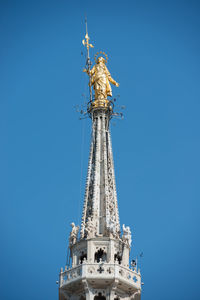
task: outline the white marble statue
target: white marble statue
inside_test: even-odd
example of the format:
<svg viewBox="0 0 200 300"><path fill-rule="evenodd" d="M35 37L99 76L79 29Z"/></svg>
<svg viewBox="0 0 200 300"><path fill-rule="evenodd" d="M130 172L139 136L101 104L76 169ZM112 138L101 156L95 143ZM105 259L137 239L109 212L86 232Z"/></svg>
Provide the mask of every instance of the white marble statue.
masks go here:
<svg viewBox="0 0 200 300"><path fill-rule="evenodd" d="M75 223L72 222L71 225L72 229L70 234L69 241L70 245L72 245L76 243L78 237L79 227L80 226L75 226Z"/></svg>
<svg viewBox="0 0 200 300"><path fill-rule="evenodd" d="M132 243L131 234L130 228L129 226L125 226L123 223L123 233L122 238L124 241L128 243L129 247L131 247L131 241Z"/></svg>

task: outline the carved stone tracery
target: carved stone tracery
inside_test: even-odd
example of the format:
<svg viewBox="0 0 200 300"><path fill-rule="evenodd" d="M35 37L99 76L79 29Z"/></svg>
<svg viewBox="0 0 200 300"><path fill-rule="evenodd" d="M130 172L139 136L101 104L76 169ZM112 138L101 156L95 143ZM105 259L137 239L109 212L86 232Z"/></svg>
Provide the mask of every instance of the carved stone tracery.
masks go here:
<svg viewBox="0 0 200 300"><path fill-rule="evenodd" d="M93 119L93 126L89 162L84 205L81 230L81 238L88 238L102 234L113 237L119 238L120 232L119 218L117 202L115 179L111 140L108 125L108 116L106 110L95 112ZM93 233L90 233L90 224L92 220Z"/></svg>

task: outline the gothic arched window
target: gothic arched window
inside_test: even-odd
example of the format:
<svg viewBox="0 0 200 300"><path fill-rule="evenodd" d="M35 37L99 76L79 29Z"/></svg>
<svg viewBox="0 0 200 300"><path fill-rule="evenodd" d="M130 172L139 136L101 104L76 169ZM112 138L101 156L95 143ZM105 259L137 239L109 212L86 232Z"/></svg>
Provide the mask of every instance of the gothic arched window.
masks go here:
<svg viewBox="0 0 200 300"><path fill-rule="evenodd" d="M106 297L104 296L100 293L97 293L99 294L95 296L94 299L95 300L106 300Z"/></svg>
<svg viewBox="0 0 200 300"><path fill-rule="evenodd" d="M121 256L119 252L117 252L114 256L114 261L118 261L119 264L121 264L122 258L122 254Z"/></svg>
<svg viewBox="0 0 200 300"><path fill-rule="evenodd" d="M100 248L95 254L94 261L95 259L95 262L99 263L101 261L106 261L107 257L107 255L105 251Z"/></svg>
<svg viewBox="0 0 200 300"><path fill-rule="evenodd" d="M87 254L82 251L80 256L79 259L80 264L82 264L84 260L87 260Z"/></svg>

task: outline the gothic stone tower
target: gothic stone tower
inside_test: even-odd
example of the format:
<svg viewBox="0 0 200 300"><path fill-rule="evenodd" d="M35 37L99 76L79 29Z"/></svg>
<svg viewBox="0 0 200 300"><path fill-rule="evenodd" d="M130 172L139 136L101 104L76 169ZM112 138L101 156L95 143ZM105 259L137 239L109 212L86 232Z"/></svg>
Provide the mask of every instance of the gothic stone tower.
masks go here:
<svg viewBox="0 0 200 300"><path fill-rule="evenodd" d="M89 103L88 112L92 120L92 134L87 177L81 227L79 233L79 227L72 223L72 229L69 240L70 255L72 263L70 267L66 266L64 270L61 268L59 284L59 300L110 300L123 299L140 300L141 290L141 276L137 266L129 268L129 257L131 242L131 235L130 228L123 225L123 232L121 235L116 191L113 158L109 124L113 111L111 103L107 98L112 92L109 82L118 85L111 76L105 65L106 61L103 57L99 57L96 61L96 65L90 71L90 64L86 71L90 77L90 86L93 86L95 93L95 99Z"/></svg>

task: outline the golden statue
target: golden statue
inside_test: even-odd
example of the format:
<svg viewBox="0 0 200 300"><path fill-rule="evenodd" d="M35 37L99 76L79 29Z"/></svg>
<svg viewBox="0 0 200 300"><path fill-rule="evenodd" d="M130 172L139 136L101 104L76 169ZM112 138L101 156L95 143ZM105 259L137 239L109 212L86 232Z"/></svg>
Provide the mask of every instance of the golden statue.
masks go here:
<svg viewBox="0 0 200 300"><path fill-rule="evenodd" d="M91 63L89 53L89 49L94 47L93 45L89 43L90 38L89 38L87 30L87 19L86 22L86 32L85 39L81 41L85 47L86 45L87 51L87 62L86 60L87 69L82 70L88 74L90 79L89 83L90 89L90 100L92 103L92 89L91 91L92 85L95 93L95 102L101 103L103 106L105 103L109 103L108 96L112 96L112 90L110 84L110 82L116 86L118 87L119 85L111 76L106 66L107 61L108 57L105 53L101 51L95 55L95 60L96 64L94 65L92 69L90 69L91 65ZM105 58L102 56L103 54Z"/></svg>
<svg viewBox="0 0 200 300"><path fill-rule="evenodd" d="M84 69L84 72L87 72L91 79L90 81L90 85L94 87L93 88L95 92L95 100L107 100L107 96L112 96L112 90L110 84L110 82L116 86L118 87L119 85L111 76L106 66L107 59L103 58L105 57L100 56L97 60L95 59L96 63L91 70L88 70Z"/></svg>

